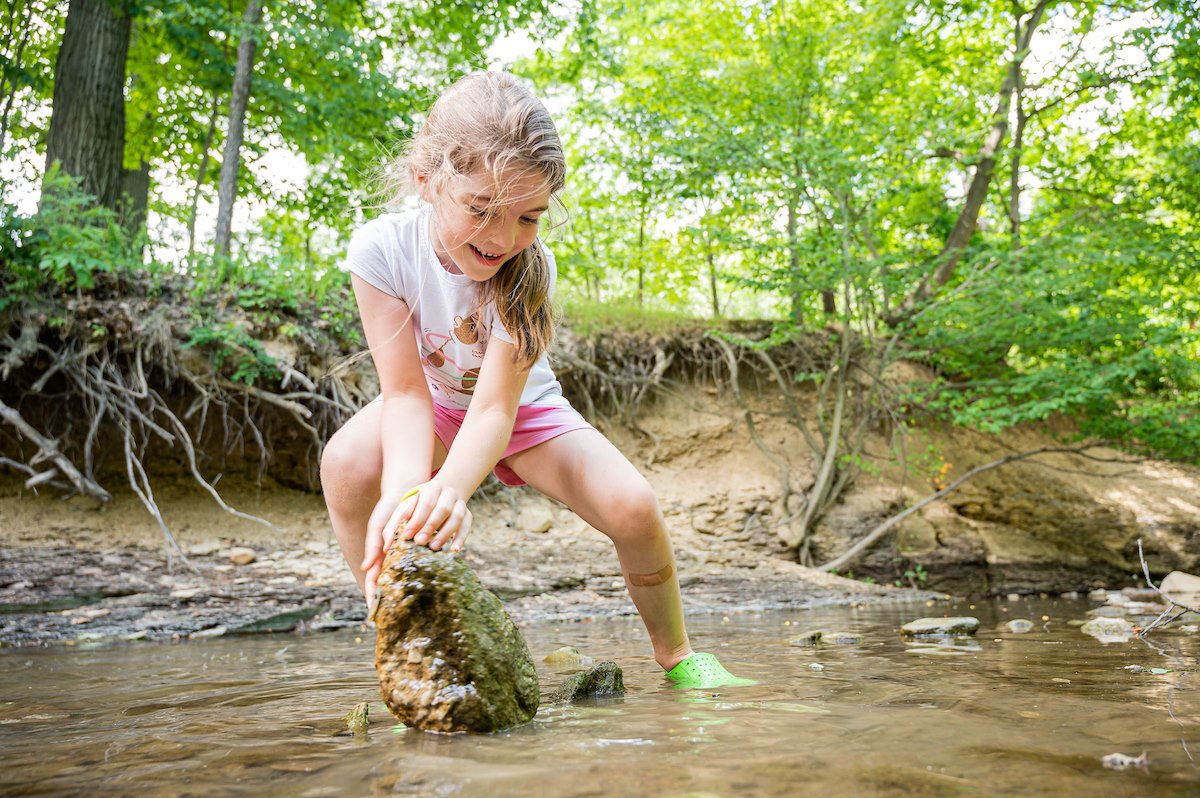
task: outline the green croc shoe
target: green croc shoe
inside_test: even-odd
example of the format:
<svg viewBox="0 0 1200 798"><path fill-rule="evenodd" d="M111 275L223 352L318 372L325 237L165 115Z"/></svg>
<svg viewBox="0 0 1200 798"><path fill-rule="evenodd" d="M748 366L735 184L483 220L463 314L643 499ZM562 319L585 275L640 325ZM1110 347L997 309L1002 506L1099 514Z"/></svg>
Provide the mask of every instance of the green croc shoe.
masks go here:
<svg viewBox="0 0 1200 798"><path fill-rule="evenodd" d="M684 659L665 674L667 679L676 683L678 688L707 689L729 686L749 686L757 683L753 680L737 677L725 669L714 654L697 652Z"/></svg>

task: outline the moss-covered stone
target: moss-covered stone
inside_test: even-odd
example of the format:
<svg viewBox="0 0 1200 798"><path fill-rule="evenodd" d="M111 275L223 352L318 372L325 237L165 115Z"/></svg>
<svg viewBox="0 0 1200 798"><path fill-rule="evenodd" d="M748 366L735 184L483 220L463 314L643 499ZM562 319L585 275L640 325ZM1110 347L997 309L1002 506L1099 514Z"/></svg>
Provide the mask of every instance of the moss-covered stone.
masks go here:
<svg viewBox="0 0 1200 798"><path fill-rule="evenodd" d="M515 727L532 719L540 699L537 672L525 641L496 596L487 590L464 562L450 553L433 551L425 547L399 542L388 553L378 584L376 663L382 697L393 714L407 726L438 732L489 732Z"/></svg>
<svg viewBox="0 0 1200 798"><path fill-rule="evenodd" d="M624 696L623 671L614 661L603 661L587 671L572 674L565 683L549 696L550 703L565 703L590 698L608 698Z"/></svg>

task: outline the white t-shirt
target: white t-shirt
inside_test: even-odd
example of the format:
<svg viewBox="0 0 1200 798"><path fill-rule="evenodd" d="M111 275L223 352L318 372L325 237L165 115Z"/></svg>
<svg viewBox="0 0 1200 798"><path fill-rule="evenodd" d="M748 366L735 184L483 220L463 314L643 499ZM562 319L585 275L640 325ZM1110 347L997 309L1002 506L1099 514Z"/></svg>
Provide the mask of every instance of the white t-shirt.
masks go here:
<svg viewBox="0 0 1200 798"><path fill-rule="evenodd" d="M432 245L429 230L430 208L426 205L412 211L385 214L363 225L351 238L343 267L379 290L403 300L410 309L423 369L434 401L443 406L462 409L468 408L490 336L514 343L491 304L478 309L478 284L466 275L452 274L442 267ZM520 400L521 405L569 406L543 352L534 364ZM553 285L556 274L555 259L545 248Z"/></svg>

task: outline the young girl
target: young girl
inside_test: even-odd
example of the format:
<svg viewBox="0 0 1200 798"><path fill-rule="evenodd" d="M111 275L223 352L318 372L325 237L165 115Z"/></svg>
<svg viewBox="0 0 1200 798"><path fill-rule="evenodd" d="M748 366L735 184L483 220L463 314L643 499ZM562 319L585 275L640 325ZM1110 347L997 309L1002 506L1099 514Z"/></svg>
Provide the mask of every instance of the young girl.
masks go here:
<svg viewBox="0 0 1200 798"><path fill-rule="evenodd" d="M434 104L424 125L395 165L422 201L415 211L384 215L364 225L351 239L347 262L365 333L380 381L381 397L358 412L328 443L321 462L321 478L331 520L343 553L371 609L385 552L396 535L437 550L461 551L472 526L468 501L492 468L504 484L528 484L566 505L613 541L629 592L648 631L656 659L672 680L688 686L709 687L745 682L729 674L712 655L693 653L686 631L671 545L653 490L629 461L568 404L545 355L553 334L551 294L555 278L554 258L538 239L539 227L565 183L565 160L558 134L544 106L506 74L479 73L461 79Z"/></svg>

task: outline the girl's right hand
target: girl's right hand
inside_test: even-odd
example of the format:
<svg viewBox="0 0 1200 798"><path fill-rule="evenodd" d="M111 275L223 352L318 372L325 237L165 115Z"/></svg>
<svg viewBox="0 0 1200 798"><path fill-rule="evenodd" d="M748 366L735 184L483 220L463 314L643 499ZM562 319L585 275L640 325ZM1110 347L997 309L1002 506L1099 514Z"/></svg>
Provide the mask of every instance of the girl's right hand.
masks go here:
<svg viewBox="0 0 1200 798"><path fill-rule="evenodd" d="M413 541L437 551L449 544L452 552L461 551L472 524L472 515L467 506L467 500L456 488L439 482L436 478L420 486L416 496L416 504L410 508L405 504L395 514L385 533L400 534L401 539ZM403 529L397 532L401 520L405 521Z"/></svg>

